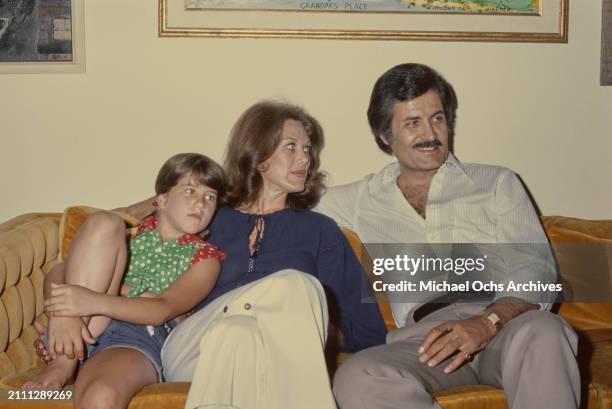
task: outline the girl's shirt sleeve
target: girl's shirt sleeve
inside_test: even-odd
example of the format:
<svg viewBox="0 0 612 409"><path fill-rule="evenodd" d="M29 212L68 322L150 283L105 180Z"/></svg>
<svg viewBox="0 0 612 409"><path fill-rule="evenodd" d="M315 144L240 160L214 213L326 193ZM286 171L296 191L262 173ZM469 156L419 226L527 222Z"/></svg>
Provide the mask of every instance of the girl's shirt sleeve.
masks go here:
<svg viewBox="0 0 612 409"><path fill-rule="evenodd" d="M225 254L196 235L186 234L164 244L159 233L155 228L157 220L153 218L148 218L139 226L137 232L131 239L129 244L130 252L130 262L124 281L133 287L127 295L131 297L139 296L146 292L160 294L193 265L205 259L215 258L221 261L225 258Z"/></svg>

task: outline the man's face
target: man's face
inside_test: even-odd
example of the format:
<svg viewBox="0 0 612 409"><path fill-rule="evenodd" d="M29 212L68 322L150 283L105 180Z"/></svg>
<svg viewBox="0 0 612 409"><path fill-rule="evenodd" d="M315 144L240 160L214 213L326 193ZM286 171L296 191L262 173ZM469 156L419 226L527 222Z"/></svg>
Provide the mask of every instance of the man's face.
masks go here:
<svg viewBox="0 0 612 409"><path fill-rule="evenodd" d="M434 173L444 162L448 155L448 128L441 99L435 90L431 90L420 96L406 102L395 102L391 126L392 141L383 135L381 137L391 148L398 161L403 172L415 172Z"/></svg>

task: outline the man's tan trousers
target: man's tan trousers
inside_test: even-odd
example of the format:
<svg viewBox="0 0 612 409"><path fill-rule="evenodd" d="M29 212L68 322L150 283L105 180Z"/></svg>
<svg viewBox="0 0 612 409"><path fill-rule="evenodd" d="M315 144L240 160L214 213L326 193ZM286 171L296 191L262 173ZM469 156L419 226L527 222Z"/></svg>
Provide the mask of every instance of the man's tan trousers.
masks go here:
<svg viewBox="0 0 612 409"><path fill-rule="evenodd" d="M362 351L354 355L337 370L334 380L334 391L340 409L441 409L432 396L432 392L458 386L481 384L504 388L510 409L576 409L580 400L580 378L576 360L577 336L568 324L560 317L549 312L529 311L508 322L483 350L474 356L473 360L447 375L442 371L452 358L431 368L419 361L418 347L429 330L449 320L460 320L472 317L485 308L486 304L454 304L428 315L417 323L411 323L387 335L387 344Z"/></svg>

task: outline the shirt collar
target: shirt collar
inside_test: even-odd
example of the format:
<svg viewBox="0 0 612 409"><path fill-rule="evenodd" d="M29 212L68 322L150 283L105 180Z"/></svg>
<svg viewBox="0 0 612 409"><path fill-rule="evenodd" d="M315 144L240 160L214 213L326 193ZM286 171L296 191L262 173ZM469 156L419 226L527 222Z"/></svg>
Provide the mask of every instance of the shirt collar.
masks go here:
<svg viewBox="0 0 612 409"><path fill-rule="evenodd" d="M155 231L160 218L154 215L147 218L142 221L138 228L137 235L145 231ZM185 233L176 240L177 246L183 246L190 243L194 243L207 244L200 236L193 234ZM157 233L161 241L161 236L158 231ZM173 243L175 240L171 240L167 243Z"/></svg>
<svg viewBox="0 0 612 409"><path fill-rule="evenodd" d="M395 189L397 186L397 178L400 173L400 168L399 163L396 161L387 165L372 177L369 183L369 187L371 192L383 190L387 191ZM439 168L446 167L451 171L456 172L471 181L473 181L466 171L464 166L453 154L449 152L448 156L444 163Z"/></svg>
<svg viewBox="0 0 612 409"><path fill-rule="evenodd" d="M449 152L447 159L443 165L443 166L447 166L450 169L454 169L456 170L462 175L472 182L473 182L472 178L470 177L465 168L465 165L456 158L453 154Z"/></svg>

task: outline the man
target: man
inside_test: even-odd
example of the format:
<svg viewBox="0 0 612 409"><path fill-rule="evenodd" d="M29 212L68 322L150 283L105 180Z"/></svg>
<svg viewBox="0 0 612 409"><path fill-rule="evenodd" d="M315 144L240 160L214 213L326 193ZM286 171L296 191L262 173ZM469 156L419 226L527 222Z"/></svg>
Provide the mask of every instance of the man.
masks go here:
<svg viewBox="0 0 612 409"><path fill-rule="evenodd" d="M317 209L357 233L365 243L513 243L533 243L516 247L500 245L498 261L507 278L520 279L532 278L543 284L555 283L556 277L555 264L538 218L517 176L506 168L462 163L449 152L449 141L453 137L457 100L452 86L432 68L418 64L402 64L384 73L375 84L368 109L368 119L376 142L381 150L394 156L397 161L357 182L329 189ZM440 408L431 395L434 391L463 385L482 384L504 388L511 409L577 408L580 398L579 374L575 358L577 336L561 318L546 311L554 300L554 292L516 292L499 290L489 302L458 303L447 297L444 303L431 304L401 302L392 304L393 317L400 328L387 336L387 344L359 352L338 369L334 381L334 393L341 409L376 408L428 409Z"/></svg>

